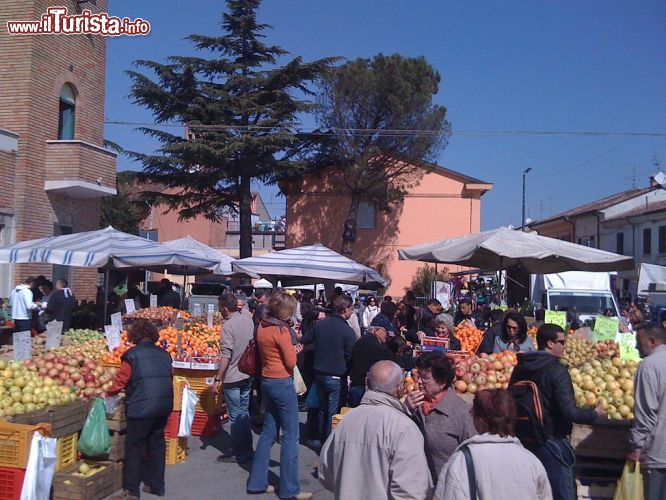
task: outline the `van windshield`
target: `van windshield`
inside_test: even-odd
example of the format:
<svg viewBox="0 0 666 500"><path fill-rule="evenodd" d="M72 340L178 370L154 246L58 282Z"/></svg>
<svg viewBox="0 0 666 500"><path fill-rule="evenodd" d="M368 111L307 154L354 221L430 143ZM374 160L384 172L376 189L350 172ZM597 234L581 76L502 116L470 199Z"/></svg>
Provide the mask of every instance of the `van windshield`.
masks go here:
<svg viewBox="0 0 666 500"><path fill-rule="evenodd" d="M549 291L548 293L550 300L550 308L554 310L574 312L574 309L578 315L605 315L609 309L614 317L618 316L612 297L610 293L570 292L565 291L561 292Z"/></svg>

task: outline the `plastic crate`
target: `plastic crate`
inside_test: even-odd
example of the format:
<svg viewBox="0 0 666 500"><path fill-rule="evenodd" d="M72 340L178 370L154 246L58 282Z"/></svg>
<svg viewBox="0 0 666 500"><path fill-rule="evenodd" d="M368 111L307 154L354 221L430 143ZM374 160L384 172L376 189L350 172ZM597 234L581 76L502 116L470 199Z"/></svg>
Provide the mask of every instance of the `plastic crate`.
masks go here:
<svg viewBox="0 0 666 500"><path fill-rule="evenodd" d="M25 474L25 469L12 468L4 467L0 467L0 499L5 500L19 500L21 495L22 486Z"/></svg>
<svg viewBox="0 0 666 500"><path fill-rule="evenodd" d="M182 396L182 392L188 380L183 377L175 376L173 378L173 392L174 396L173 407L173 411L181 411Z"/></svg>
<svg viewBox="0 0 666 500"><path fill-rule="evenodd" d="M187 438L170 438L165 440L166 442L166 448L165 461L167 465L172 465L177 464L185 460L187 456Z"/></svg>
<svg viewBox="0 0 666 500"><path fill-rule="evenodd" d="M178 437L179 426L181 413L180 411L175 411L170 414L165 427L164 434L166 438L174 438Z"/></svg>
<svg viewBox="0 0 666 500"><path fill-rule="evenodd" d="M184 379L183 386L188 383L190 388L196 392L199 399L196 410L205 412L209 415L213 415L219 413L223 400L220 394L213 392L214 379L217 373L216 371L175 369L174 372L179 372L179 376ZM174 389L174 411L181 410L182 387L179 387L179 392L177 397ZM175 403L178 399L178 404Z"/></svg>
<svg viewBox="0 0 666 500"><path fill-rule="evenodd" d="M221 414L219 412L213 415L208 415L206 412L196 411L194 417L191 429L191 434L194 436L202 436L206 437L214 435L220 432L222 428Z"/></svg>
<svg viewBox="0 0 666 500"><path fill-rule="evenodd" d="M77 462L77 455L78 433L74 433L70 435L63 437L57 439L56 446L56 472L57 472Z"/></svg>
<svg viewBox="0 0 666 500"><path fill-rule="evenodd" d="M27 425L23 424L16 424L0 420L0 466L24 469L27 464L31 441L35 431L39 431L46 435L50 435L51 428L50 424Z"/></svg>

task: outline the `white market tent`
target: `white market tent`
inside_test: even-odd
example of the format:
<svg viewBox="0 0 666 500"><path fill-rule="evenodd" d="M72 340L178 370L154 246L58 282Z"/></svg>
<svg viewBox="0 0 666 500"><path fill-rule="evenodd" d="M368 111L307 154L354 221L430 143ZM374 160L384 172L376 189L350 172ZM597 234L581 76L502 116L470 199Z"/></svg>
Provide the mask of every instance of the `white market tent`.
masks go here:
<svg viewBox="0 0 666 500"><path fill-rule="evenodd" d="M185 250L175 250L160 243L118 231L110 226L99 230L25 241L0 248L0 263L44 263L80 267L104 267L106 271L105 284L105 294L108 287L108 271L110 266L117 268L130 268L167 270L175 274L193 274L210 272L219 269L219 261L199 256ZM106 300L104 314L106 318Z"/></svg>
<svg viewBox="0 0 666 500"><path fill-rule="evenodd" d="M285 287L326 282L333 283L363 285L370 288L386 286L386 280L374 270L342 255L320 244L306 246L288 249L239 260L232 262L232 269L237 272L252 273L256 274L276 285L279 281Z"/></svg>
<svg viewBox="0 0 666 500"><path fill-rule="evenodd" d="M187 251L204 258L219 261L219 267L214 274L229 275L235 274L231 268L231 264L235 259L228 255L197 240L188 235L182 238L162 242L162 244L178 251Z"/></svg>
<svg viewBox="0 0 666 500"><path fill-rule="evenodd" d="M660 284L663 286L666 282L666 267L653 264L641 263L639 270L639 276L637 292L638 296L643 297L647 296L649 293L650 284Z"/></svg>
<svg viewBox="0 0 666 500"><path fill-rule="evenodd" d="M566 271L588 271L603 272L633 269L634 262L632 257L617 254L528 232L503 227L470 235L413 246L399 250L399 260L414 260L435 263L445 263L496 271L519 265L529 273L538 274L560 273Z"/></svg>

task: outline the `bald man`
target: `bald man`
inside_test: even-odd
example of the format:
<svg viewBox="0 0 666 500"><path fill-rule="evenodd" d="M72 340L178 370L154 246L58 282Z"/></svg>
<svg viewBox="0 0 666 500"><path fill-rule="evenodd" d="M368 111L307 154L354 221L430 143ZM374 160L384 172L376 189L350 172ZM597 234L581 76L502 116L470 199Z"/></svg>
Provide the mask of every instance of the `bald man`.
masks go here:
<svg viewBox="0 0 666 500"><path fill-rule="evenodd" d="M399 399L404 394L404 381L401 367L392 361L385 360L374 363L368 374L368 390L364 395L359 406L349 411L330 435L324 445L320 455L319 480L327 490L334 492L336 499L359 498L376 498L399 499L428 498L432 493L432 482L423 448L423 437L417 426L406 414L405 409Z"/></svg>

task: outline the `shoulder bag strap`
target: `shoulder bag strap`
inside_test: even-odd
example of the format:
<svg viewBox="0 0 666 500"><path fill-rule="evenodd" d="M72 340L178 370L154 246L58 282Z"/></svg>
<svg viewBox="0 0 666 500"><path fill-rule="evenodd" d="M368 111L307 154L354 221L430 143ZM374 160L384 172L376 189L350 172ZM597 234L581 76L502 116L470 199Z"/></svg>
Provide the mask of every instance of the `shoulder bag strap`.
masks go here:
<svg viewBox="0 0 666 500"><path fill-rule="evenodd" d="M473 460L469 448L466 444L461 450L465 458L468 476L470 496L470 499L475 500L477 499L477 491L475 470Z"/></svg>

